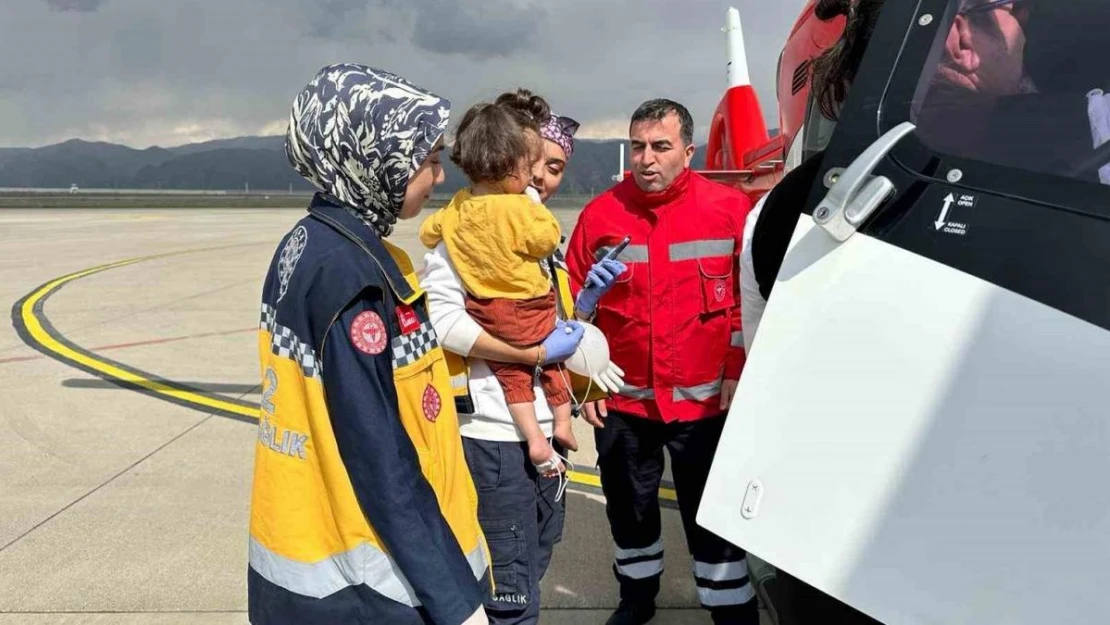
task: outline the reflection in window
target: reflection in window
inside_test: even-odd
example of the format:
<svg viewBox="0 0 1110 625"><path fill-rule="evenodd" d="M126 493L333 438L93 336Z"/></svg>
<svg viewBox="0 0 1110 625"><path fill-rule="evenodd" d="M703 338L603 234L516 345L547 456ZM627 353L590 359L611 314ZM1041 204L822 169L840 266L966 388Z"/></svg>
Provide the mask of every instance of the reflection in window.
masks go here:
<svg viewBox="0 0 1110 625"><path fill-rule="evenodd" d="M1100 90L1110 91L1110 65L1105 61L1110 44L1110 1L1101 0L951 0L943 27L936 38L913 107L918 136L934 151L991 163L1110 184L1110 98Z"/></svg>

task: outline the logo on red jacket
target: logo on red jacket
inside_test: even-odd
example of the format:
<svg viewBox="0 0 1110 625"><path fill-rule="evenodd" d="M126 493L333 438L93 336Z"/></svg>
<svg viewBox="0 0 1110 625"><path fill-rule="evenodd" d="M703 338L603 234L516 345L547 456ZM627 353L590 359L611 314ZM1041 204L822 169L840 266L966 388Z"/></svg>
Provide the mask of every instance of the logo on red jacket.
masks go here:
<svg viewBox="0 0 1110 625"><path fill-rule="evenodd" d="M420 322L416 313L410 305L402 304L397 307L396 311L399 323L402 333L408 334L420 328Z"/></svg>
<svg viewBox="0 0 1110 625"><path fill-rule="evenodd" d="M432 422L436 421L440 413L442 405L441 397L436 389L429 383L424 390L422 401L422 407L425 418Z"/></svg>
<svg viewBox="0 0 1110 625"><path fill-rule="evenodd" d="M721 279L715 283L714 288L714 295L717 302L722 302L725 298L727 286L725 280Z"/></svg>
<svg viewBox="0 0 1110 625"><path fill-rule="evenodd" d="M387 332L381 317L373 311L364 311L357 316L351 325L349 333L352 343L360 352L370 355L377 355L384 351L387 340Z"/></svg>

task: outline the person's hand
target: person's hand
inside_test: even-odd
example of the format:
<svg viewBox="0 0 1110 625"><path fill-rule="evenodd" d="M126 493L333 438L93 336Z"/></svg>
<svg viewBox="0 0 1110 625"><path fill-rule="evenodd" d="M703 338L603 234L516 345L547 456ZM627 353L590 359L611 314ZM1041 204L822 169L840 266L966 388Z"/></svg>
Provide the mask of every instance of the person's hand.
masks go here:
<svg viewBox="0 0 1110 625"><path fill-rule="evenodd" d="M624 264L617 260L606 258L594 264L587 274L583 288L578 297L575 306L576 310L588 316L593 313L601 297L611 289L616 280L627 268Z"/></svg>
<svg viewBox="0 0 1110 625"><path fill-rule="evenodd" d="M562 362L571 357L577 349L584 336L585 330L582 325L574 321L558 320L554 331L543 341L542 346L546 354L543 365Z"/></svg>
<svg viewBox="0 0 1110 625"><path fill-rule="evenodd" d="M730 406L738 386L739 380L723 380L721 390L720 410L728 410Z"/></svg>
<svg viewBox="0 0 1110 625"><path fill-rule="evenodd" d="M587 423L598 429L603 429L605 426L603 419L608 416L605 400L599 400L595 402L586 403L583 407L583 417Z"/></svg>
<svg viewBox="0 0 1110 625"><path fill-rule="evenodd" d="M608 366L603 371L592 374L592 379L595 384L604 391L610 393L616 393L624 384L623 376L624 372L614 362L609 362Z"/></svg>

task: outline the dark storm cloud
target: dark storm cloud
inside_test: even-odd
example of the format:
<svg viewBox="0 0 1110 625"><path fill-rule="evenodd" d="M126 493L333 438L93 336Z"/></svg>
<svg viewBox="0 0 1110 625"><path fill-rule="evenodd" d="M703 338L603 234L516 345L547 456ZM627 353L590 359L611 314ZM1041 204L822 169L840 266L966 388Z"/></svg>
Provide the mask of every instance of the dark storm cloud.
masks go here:
<svg viewBox="0 0 1110 625"><path fill-rule="evenodd" d="M91 12L95 11L108 0L46 0L47 5L54 11Z"/></svg>
<svg viewBox="0 0 1110 625"><path fill-rule="evenodd" d="M545 15L544 9L539 7L521 6L509 0L486 0L482 2L441 3L434 0L423 0L418 7L412 40L415 45L432 53L469 55L479 59L509 55L526 49L533 44L540 23Z"/></svg>
<svg viewBox="0 0 1110 625"><path fill-rule="evenodd" d="M619 136L627 131L627 117L642 100L663 95L682 101L691 109L701 134L725 87L725 12L731 4L741 9L753 80L771 125L777 125L773 70L784 39L805 0L692 0L684 4L668 0L385 0L0 0L0 119L0 146L39 145L75 137L119 142L140 147L259 132L282 132L293 96L320 67L339 61L362 62L394 71L452 100L456 122L470 103L522 85L547 96L554 108L583 122L583 132L595 136Z"/></svg>
<svg viewBox="0 0 1110 625"><path fill-rule="evenodd" d="M311 16L305 27L306 34L318 38L338 37L351 40L384 38L394 43L399 38L410 42L419 49L436 54L460 54L480 59L509 55L529 47L546 9L511 0L486 0L482 2L446 2L438 0L306 0L303 5Z"/></svg>

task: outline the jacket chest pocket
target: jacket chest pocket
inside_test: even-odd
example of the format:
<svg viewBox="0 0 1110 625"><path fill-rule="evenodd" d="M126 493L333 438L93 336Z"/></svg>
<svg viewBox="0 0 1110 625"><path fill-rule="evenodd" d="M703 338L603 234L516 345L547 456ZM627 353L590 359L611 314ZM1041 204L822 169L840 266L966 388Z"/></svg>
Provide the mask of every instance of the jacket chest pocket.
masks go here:
<svg viewBox="0 0 1110 625"><path fill-rule="evenodd" d="M439 464L442 454L439 438L442 428L456 427L453 407L453 400L444 356L434 333L429 326L422 324L420 329L410 333L396 336L392 341L395 386L397 394L399 417L419 456L423 472L433 487L439 487L443 477Z"/></svg>
<svg viewBox="0 0 1110 625"><path fill-rule="evenodd" d="M708 313L713 313L731 308L735 305L736 300L735 287L735 275L734 256L718 256L697 259L698 273L698 282L700 286L703 312Z"/></svg>

